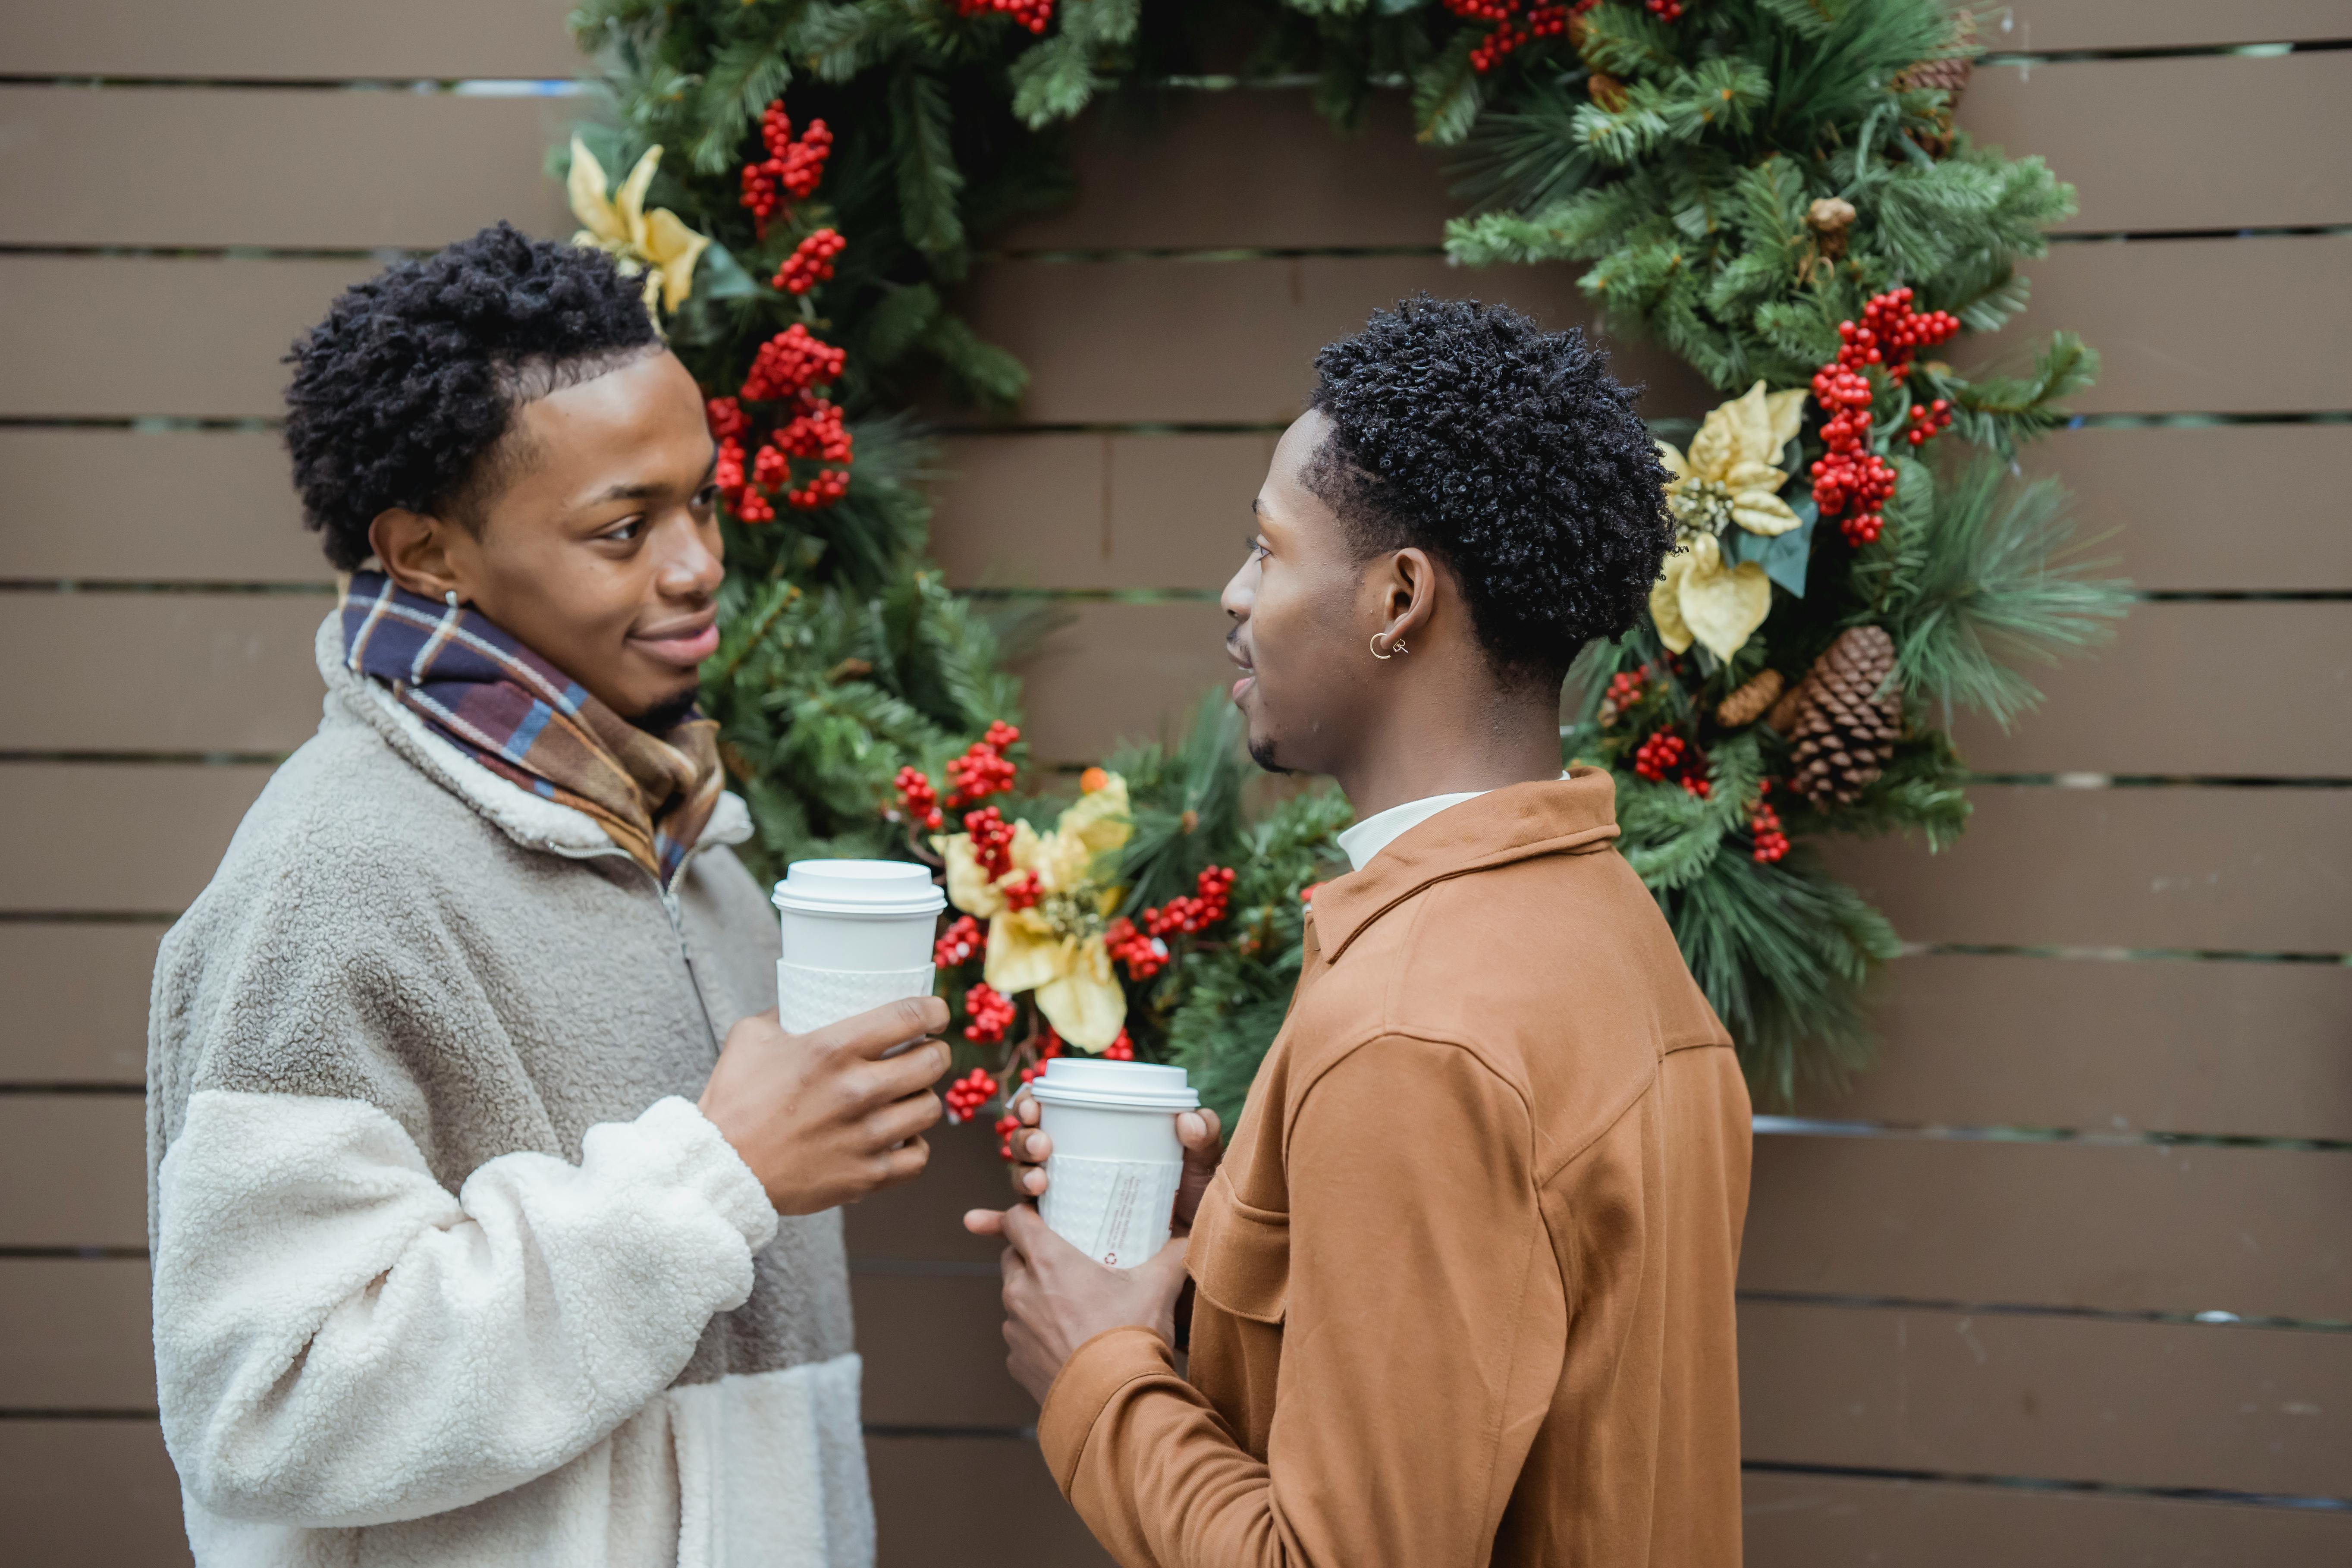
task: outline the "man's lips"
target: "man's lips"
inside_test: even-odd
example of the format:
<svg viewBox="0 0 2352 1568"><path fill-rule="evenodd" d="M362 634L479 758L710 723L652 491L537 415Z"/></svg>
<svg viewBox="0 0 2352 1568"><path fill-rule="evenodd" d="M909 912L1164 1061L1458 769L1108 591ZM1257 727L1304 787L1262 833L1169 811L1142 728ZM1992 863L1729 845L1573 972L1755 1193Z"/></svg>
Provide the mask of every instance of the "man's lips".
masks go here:
<svg viewBox="0 0 2352 1568"><path fill-rule="evenodd" d="M1229 690L1229 699L1237 704L1255 683L1255 665L1234 640L1228 638L1226 645L1226 651L1234 663L1241 668L1243 674L1232 685Z"/></svg>
<svg viewBox="0 0 2352 1568"><path fill-rule="evenodd" d="M628 640L644 652L663 662L690 668L715 653L719 639L714 618L650 632L632 634Z"/></svg>

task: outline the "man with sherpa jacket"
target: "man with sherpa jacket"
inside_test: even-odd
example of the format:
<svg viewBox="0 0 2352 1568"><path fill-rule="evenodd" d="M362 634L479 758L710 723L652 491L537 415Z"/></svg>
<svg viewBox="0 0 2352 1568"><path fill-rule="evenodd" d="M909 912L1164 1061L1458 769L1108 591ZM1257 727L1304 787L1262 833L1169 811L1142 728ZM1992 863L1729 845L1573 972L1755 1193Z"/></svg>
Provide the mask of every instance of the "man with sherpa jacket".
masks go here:
<svg viewBox="0 0 2352 1568"><path fill-rule="evenodd" d="M352 289L295 350L287 436L307 516L346 583L317 640L325 716L248 813L214 880L163 943L151 1014L149 1155L158 1396L197 1562L213 1565L866 1564L874 1552L838 1204L920 1172L944 1046L884 1054L944 1026L944 1009L926 997L796 1038L773 1024L774 919L730 847L751 832L743 805L722 788L713 726L692 705L721 571L709 440L696 384L651 328L638 286L598 253L531 242L503 226Z"/></svg>

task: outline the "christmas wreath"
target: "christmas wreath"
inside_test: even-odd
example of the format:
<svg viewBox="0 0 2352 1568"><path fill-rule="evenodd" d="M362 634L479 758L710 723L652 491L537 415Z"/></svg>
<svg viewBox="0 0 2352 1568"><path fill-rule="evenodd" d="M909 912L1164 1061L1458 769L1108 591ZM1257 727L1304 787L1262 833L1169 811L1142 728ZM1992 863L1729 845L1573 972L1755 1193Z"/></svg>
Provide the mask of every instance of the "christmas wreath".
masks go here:
<svg viewBox="0 0 2352 1568"><path fill-rule="evenodd" d="M1950 346L1999 330L2026 301L2017 267L2074 200L2042 162L1977 146L1951 121L1974 54L1968 24L1933 0L1244 0L1235 5L1061 0L588 0L574 26L609 62L620 125L585 129L560 159L589 242L646 271L648 305L708 393L726 504L725 637L704 683L731 777L753 807L761 869L808 854L899 854L935 864L957 907L938 954L972 1066L950 1099L961 1119L1064 1047L1183 1061L1210 1102L1234 1111L1280 1020L1298 961L1303 895L1334 868L1346 804L1326 787L1255 811L1230 710L1211 700L1178 742L1135 747L1068 785L1022 788L1016 683L1003 668L1019 617L950 592L925 561L927 446L908 405L932 384L987 406L1018 404L1025 372L952 310L980 237L1072 195L1066 123L1097 96L1202 83L1207 61L1247 39L1234 81L1310 81L1318 109L1344 129L1381 89L1409 90L1420 137L1452 159L1469 210L1443 237L1463 266L1571 262L1611 331L1650 337L1685 358L1727 398L1697 426L1659 424L1678 542L1643 627L1579 661L1564 752L1616 770L1623 843L1769 1098L1863 1059L1862 982L1899 947L1889 923L1812 852L1825 836L1915 830L1941 847L1969 815L1949 721L1964 707L2008 723L2037 696L2014 666L2095 641L2128 595L2074 562L2062 494L2011 477L2013 448L2064 418L2059 403L2095 374L2095 355L2062 331L2005 375L1964 371Z"/></svg>

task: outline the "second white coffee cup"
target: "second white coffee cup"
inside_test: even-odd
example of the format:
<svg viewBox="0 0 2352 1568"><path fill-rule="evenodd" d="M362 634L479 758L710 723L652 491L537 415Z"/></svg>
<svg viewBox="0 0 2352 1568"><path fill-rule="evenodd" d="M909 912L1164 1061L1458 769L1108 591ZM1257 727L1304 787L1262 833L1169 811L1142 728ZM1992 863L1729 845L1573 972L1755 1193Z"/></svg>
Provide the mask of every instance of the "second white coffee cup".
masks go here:
<svg viewBox="0 0 2352 1568"><path fill-rule="evenodd" d="M779 1023L789 1033L803 1034L904 997L930 994L934 984L933 946L937 920L946 900L923 866L898 861L835 859L794 861L772 897L781 919L782 956L777 967Z"/></svg>
<svg viewBox="0 0 2352 1568"><path fill-rule="evenodd" d="M1051 1060L1028 1089L1040 1105L1040 1123L1052 1143L1040 1213L1050 1228L1107 1267L1132 1268L1147 1260L1171 1238L1172 1208L1182 1172L1183 1152L1175 1129L1175 1116L1200 1104L1182 1068L1063 1056Z"/></svg>

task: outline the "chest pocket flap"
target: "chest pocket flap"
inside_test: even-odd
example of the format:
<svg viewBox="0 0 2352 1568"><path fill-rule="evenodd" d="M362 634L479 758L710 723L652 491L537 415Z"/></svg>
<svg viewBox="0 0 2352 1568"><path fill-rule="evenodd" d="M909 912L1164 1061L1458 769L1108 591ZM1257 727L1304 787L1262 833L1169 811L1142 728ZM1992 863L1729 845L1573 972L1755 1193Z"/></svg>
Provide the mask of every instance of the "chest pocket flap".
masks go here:
<svg viewBox="0 0 2352 1568"><path fill-rule="evenodd" d="M1234 1317L1271 1324L1281 1323L1286 1312L1290 1247L1288 1215L1242 1203L1221 1172L1202 1200L1188 1248L1187 1264L1199 1293Z"/></svg>

